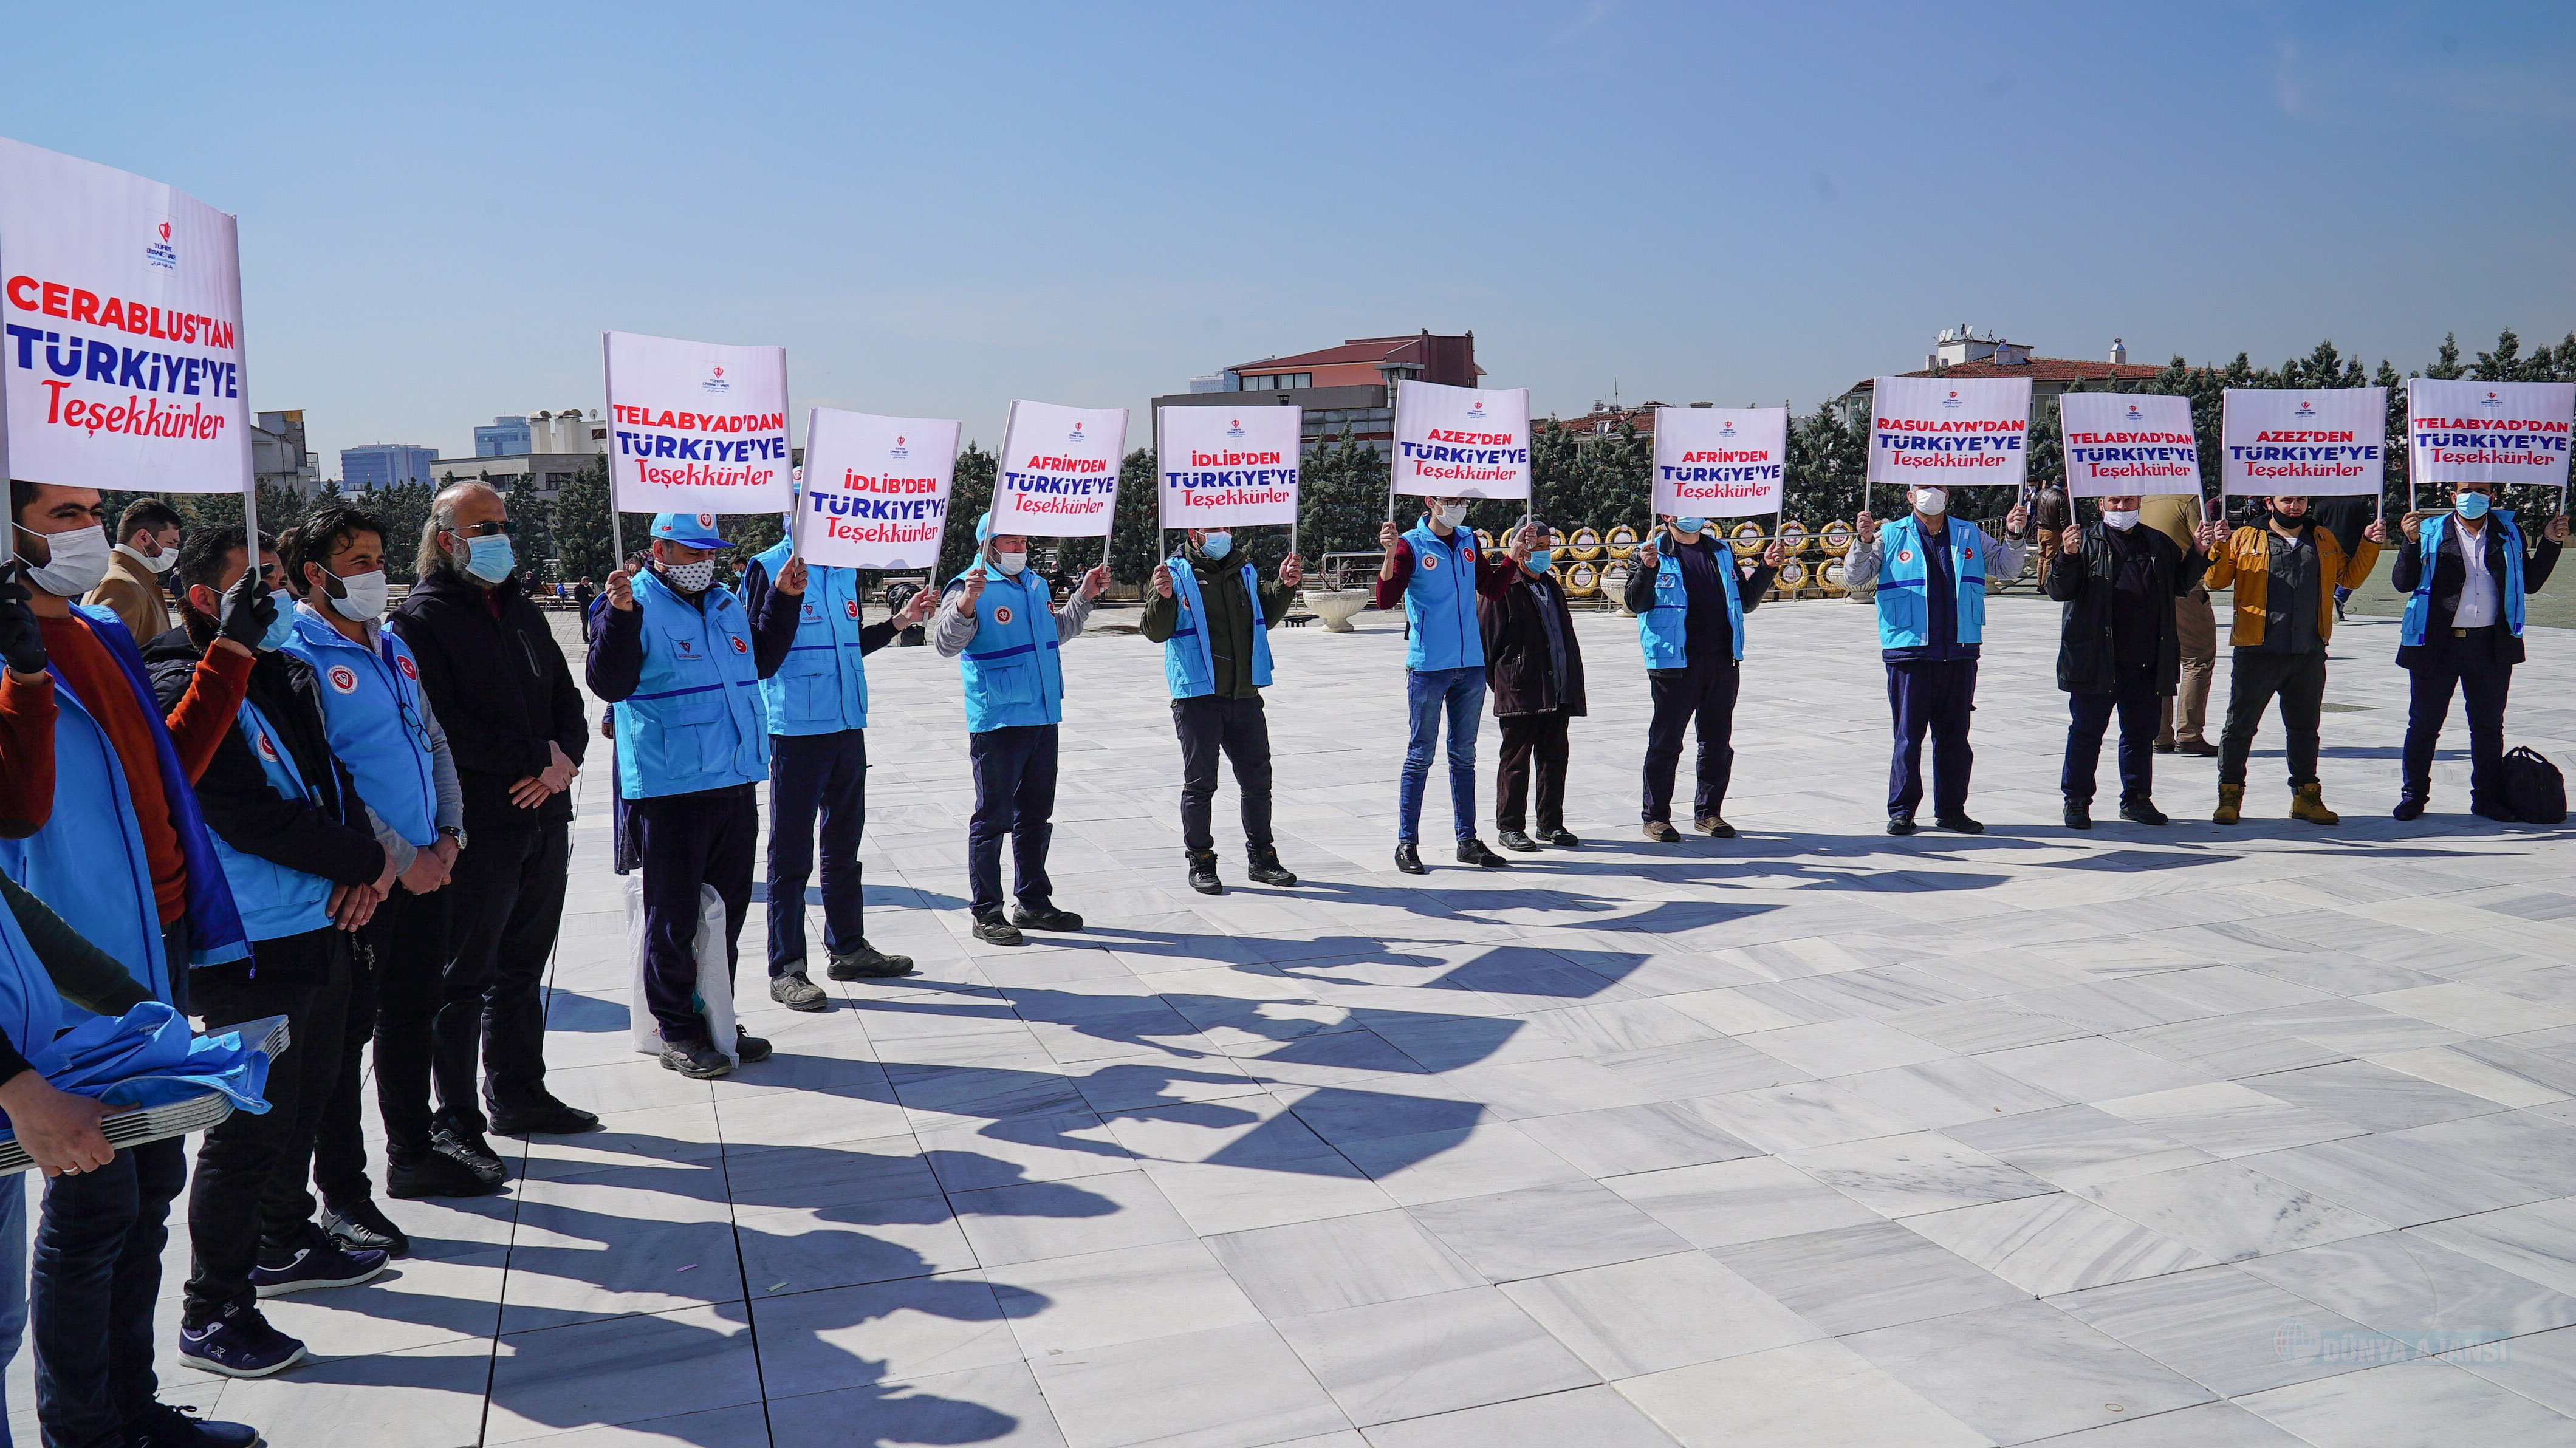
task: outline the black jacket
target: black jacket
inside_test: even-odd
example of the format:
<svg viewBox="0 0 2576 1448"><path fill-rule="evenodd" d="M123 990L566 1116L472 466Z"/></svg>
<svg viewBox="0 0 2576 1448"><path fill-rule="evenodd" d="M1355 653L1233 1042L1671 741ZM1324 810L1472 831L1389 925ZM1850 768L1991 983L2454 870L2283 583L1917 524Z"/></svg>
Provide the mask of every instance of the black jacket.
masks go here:
<svg viewBox="0 0 2576 1448"><path fill-rule="evenodd" d="M1532 573L1521 569L1506 555L1498 554L1500 575L1491 585L1479 585L1478 611L1493 713L1498 717L1560 711L1574 717L1586 714L1585 679L1577 636L1564 589L1551 573ZM1557 620L1564 658L1563 678L1557 677L1544 620L1550 614ZM1533 579L1544 587L1544 601L1526 585Z"/></svg>
<svg viewBox="0 0 2576 1448"><path fill-rule="evenodd" d="M320 805L281 796L270 784L244 731L236 724L217 747L195 790L207 826L234 850L342 885L371 884L381 876L386 861L349 774L330 748L316 677L304 660L280 651L259 653L247 684L245 702L258 708L285 742L297 771L320 794ZM172 708L185 693L204 650L182 625L146 644L142 655L163 709Z"/></svg>
<svg viewBox="0 0 2576 1448"><path fill-rule="evenodd" d="M577 763L583 759L589 737L581 692L544 616L525 596L517 574L491 592L502 602L498 620L487 607L483 588L444 568L420 580L387 623L410 649L420 668L420 683L445 734L460 778L467 835L570 820L570 792L553 796L530 812L509 799L510 787L551 765L550 742Z"/></svg>
<svg viewBox="0 0 2576 1448"><path fill-rule="evenodd" d="M2455 522L2446 526L2443 544L2435 562L2424 644L2414 647L2400 646L2395 660L2403 667L2437 662L2448 652L2453 624L2465 584L2465 562L2459 550L2465 535ZM2537 542L2524 561L2524 594L2537 593L2551 576L2562 545L2526 532L2526 542ZM2391 584L2402 594L2411 594L2421 585L2423 569L2420 544L2408 542L2396 547ZM2488 570L2501 591L2507 580L2502 529L2490 522L2483 530ZM2518 664L2525 659L2524 641L2499 628L2493 636L2494 664ZM2504 622L2500 601L2497 624Z"/></svg>
<svg viewBox="0 0 2576 1448"><path fill-rule="evenodd" d="M2082 567L2070 567L2062 553L2045 581L2046 592L2064 605L2057 673L2058 687L2070 693L2105 694L2115 692L2117 664L2113 632L2115 561L2108 539L2108 526L2097 519L2083 528ZM2187 554L2161 531L2141 524L2131 534L2150 548L2150 593L2178 599L2197 585L2210 564L2206 553ZM2160 625L2155 663L2158 692L2169 697L2177 692L2179 673L2178 623L2172 607L2156 610Z"/></svg>

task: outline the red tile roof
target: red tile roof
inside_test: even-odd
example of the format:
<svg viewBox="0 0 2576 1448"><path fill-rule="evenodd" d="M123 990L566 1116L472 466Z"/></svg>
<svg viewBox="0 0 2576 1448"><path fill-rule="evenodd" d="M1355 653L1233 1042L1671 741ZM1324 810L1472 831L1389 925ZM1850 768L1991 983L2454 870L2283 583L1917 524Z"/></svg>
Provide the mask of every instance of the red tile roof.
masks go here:
<svg viewBox="0 0 2576 1448"><path fill-rule="evenodd" d="M1282 357L1273 357L1236 365L1228 369L1237 373L1257 375L1275 372L1305 370L1327 365L1389 362L1399 360L1408 349L1417 349L1426 338L1416 335L1403 337L1352 339L1336 347ZM1428 360L1418 356L1410 360Z"/></svg>

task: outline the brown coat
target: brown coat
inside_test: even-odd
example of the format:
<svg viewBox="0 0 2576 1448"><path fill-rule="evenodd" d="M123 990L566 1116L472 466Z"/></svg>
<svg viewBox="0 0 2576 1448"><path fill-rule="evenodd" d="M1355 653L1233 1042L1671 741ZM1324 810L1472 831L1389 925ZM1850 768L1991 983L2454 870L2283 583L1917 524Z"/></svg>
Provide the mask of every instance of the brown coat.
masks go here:
<svg viewBox="0 0 2576 1448"><path fill-rule="evenodd" d="M90 605L108 608L125 624L140 646L174 627L161 577L121 551L111 553L105 577L83 601Z"/></svg>
<svg viewBox="0 0 2576 1448"><path fill-rule="evenodd" d="M2234 586L2231 645L2242 648L2262 646L2265 632L2267 595L2271 556L2268 527L2238 528L2214 557L2202 583L2213 592ZM2331 529L2312 525L2310 531L2317 553L2320 596L2316 613L2316 627L2320 644L2329 641L2334 623L2333 593L2336 587L2358 588L2373 570L2380 545L2364 539L2348 560Z"/></svg>

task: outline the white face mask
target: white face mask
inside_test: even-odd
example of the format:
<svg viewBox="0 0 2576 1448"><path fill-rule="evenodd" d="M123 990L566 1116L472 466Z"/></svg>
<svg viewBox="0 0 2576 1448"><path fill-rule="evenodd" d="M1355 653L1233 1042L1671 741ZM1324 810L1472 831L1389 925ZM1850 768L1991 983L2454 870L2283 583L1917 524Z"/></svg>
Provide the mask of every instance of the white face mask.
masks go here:
<svg viewBox="0 0 2576 1448"><path fill-rule="evenodd" d="M380 569L366 573L348 576L337 576L345 592L345 596L329 598L330 607L344 618L354 622L369 623L381 617L387 602L388 586L385 574Z"/></svg>
<svg viewBox="0 0 2576 1448"><path fill-rule="evenodd" d="M1939 517L1947 511L1947 490L1931 487L1924 487L1912 490L1911 500L1916 511L1927 516Z"/></svg>
<svg viewBox="0 0 2576 1448"><path fill-rule="evenodd" d="M1012 552L996 551L993 556L995 564L1007 576L1017 577L1026 566L1027 556L1026 551Z"/></svg>
<svg viewBox="0 0 2576 1448"><path fill-rule="evenodd" d="M157 555L147 555L128 545L120 543L114 546L114 551L125 555L155 575L164 574L176 564L176 548L165 548Z"/></svg>
<svg viewBox="0 0 2576 1448"><path fill-rule="evenodd" d="M2113 529L2124 532L2133 528L2137 523L2140 515L2138 510L2104 510L2102 514L2103 521Z"/></svg>
<svg viewBox="0 0 2576 1448"><path fill-rule="evenodd" d="M715 570L715 559L709 558L686 564L665 564L659 569L664 582L680 593L693 596L705 592L711 585Z"/></svg>
<svg viewBox="0 0 2576 1448"><path fill-rule="evenodd" d="M1442 506L1438 511L1440 519L1445 525L1453 530L1463 526L1467 521L1469 510L1468 505L1463 503L1453 503Z"/></svg>
<svg viewBox="0 0 2576 1448"><path fill-rule="evenodd" d="M102 529L87 525L62 534L38 535L20 525L20 533L44 537L50 549L50 561L45 567L28 567L26 576L38 588L57 597L76 599L86 596L104 578L113 548Z"/></svg>

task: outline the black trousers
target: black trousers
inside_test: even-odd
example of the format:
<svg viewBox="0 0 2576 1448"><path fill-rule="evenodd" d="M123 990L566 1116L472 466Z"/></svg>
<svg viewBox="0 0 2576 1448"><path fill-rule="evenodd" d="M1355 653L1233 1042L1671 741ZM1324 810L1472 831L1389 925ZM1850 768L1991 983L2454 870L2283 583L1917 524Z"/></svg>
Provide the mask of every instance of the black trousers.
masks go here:
<svg viewBox="0 0 2576 1448"><path fill-rule="evenodd" d="M1172 701L1171 708L1183 758L1180 810L1185 847L1194 856L1214 852L1212 816L1220 753L1231 765L1240 795L1240 814L1247 846L1254 851L1272 848L1272 764L1264 704L1262 698L1228 699L1206 696Z"/></svg>
<svg viewBox="0 0 2576 1448"><path fill-rule="evenodd" d="M1641 820L1667 823L1685 729L1695 726L1698 744L1694 818L1721 816L1734 758L1731 742L1732 718L1740 687L1740 670L1732 658L1712 663L1693 660L1685 668L1648 671L1652 708L1645 756Z"/></svg>
<svg viewBox="0 0 2576 1448"><path fill-rule="evenodd" d="M2094 798L2101 743L2115 712L2119 722L2117 757L2123 804L2150 802L2152 795L2152 745L2159 730L2162 701L2154 663L2115 666L2113 693L2069 693L2070 720L2061 779L2062 794L2070 804L2089 805Z"/></svg>
<svg viewBox="0 0 2576 1448"><path fill-rule="evenodd" d="M2319 728L2327 671L2323 648L2309 653L2266 653L2242 648L2233 654L2230 697L2221 747L2219 783L2243 786L2253 739L2265 710L2276 696L2286 737L2288 781L2293 790L2318 781Z"/></svg>
<svg viewBox="0 0 2576 1448"><path fill-rule="evenodd" d="M424 896L397 887L362 930L376 964L377 1012L374 1018L374 1077L390 1160L408 1162L430 1153L432 1128L442 1122L432 1112L431 1093L436 1057L436 1033L451 955L451 911L460 897L455 882ZM471 1065L468 1057L467 1098L471 1098Z"/></svg>
<svg viewBox="0 0 2576 1448"><path fill-rule="evenodd" d="M444 970L431 1036L432 1068L440 1123L479 1135L487 1125L480 1102L502 1111L531 1107L545 1099L543 976L557 940L566 892L569 855L569 821L555 821L514 829L477 831L458 858L450 885L439 894L448 898L451 952ZM485 1078L479 1094L477 1079L478 1044Z"/></svg>
<svg viewBox="0 0 2576 1448"><path fill-rule="evenodd" d="M338 1210L351 1207L371 1197L363 1129L363 1088L366 1053L380 1017L376 954L368 934L364 931L351 943L345 1016L339 1044L339 1059L312 1148L312 1180L325 1206ZM399 887L385 905L406 897Z"/></svg>
<svg viewBox="0 0 2576 1448"><path fill-rule="evenodd" d="M1563 828L1566 775L1569 756L1568 732L1571 716L1561 709L1498 717L1501 738L1497 776L1496 826L1499 831L1525 832L1532 781L1535 774L1537 828L1543 833ZM1665 777L1668 788L1671 776L1668 766Z"/></svg>
<svg viewBox="0 0 2576 1448"><path fill-rule="evenodd" d="M1888 798L1889 815L1912 817L1924 793L1921 765L1922 746L1927 730L1933 741L1933 793L1936 818L1964 815L1974 757L1969 738L1973 712L1978 660L1951 660L1886 663L1894 738Z"/></svg>
<svg viewBox="0 0 2576 1448"><path fill-rule="evenodd" d="M263 1248L291 1248L314 1216L314 1203L305 1183L321 1117L338 1078L349 987L350 936L336 928L253 943L255 975L227 966L196 971L194 1002L209 1032L279 1014L288 1020L290 1045L270 1066L265 1093L270 1109L264 1115L237 1111L204 1134L187 1207L193 1270L185 1288L184 1322L194 1327L233 1305L256 1301L249 1275Z"/></svg>
<svg viewBox="0 0 2576 1448"><path fill-rule="evenodd" d="M117 1151L105 1168L47 1180L35 1236L31 1296L37 1406L46 1448L119 1448L156 1398L154 1309L158 1296L170 1205L184 1185L187 1167L183 1138L172 1137Z"/></svg>
<svg viewBox="0 0 2576 1448"><path fill-rule="evenodd" d="M804 892L814 869L818 815L821 845L820 869L827 951L833 954L853 953L864 947L862 870L858 853L864 826L867 761L864 730L851 730L807 735L772 735L766 880L768 974L774 977L808 970Z"/></svg>
<svg viewBox="0 0 2576 1448"><path fill-rule="evenodd" d="M2455 638L2439 658L2420 659L2410 667L2409 717L2403 748L2402 791L2415 798L2430 798L2430 773L2439 734L2448 716L2454 691L2462 696L2471 735L2471 808L2501 808L2501 770L2504 747L2503 724L2514 666L2496 659L2498 628L2490 625Z"/></svg>
<svg viewBox="0 0 2576 1448"><path fill-rule="evenodd" d="M979 917L999 914L1004 906L999 862L1005 837L1012 846L1015 900L1030 909L1052 907L1052 884L1046 870L1058 768L1058 725L1005 726L970 735L970 757L975 783L975 803L968 830L968 863L972 911Z"/></svg>
<svg viewBox="0 0 2576 1448"><path fill-rule="evenodd" d="M631 803L639 834L646 937L646 997L666 1044L711 1042L710 1028L694 1001L697 975L695 944L700 917L702 885L713 886L725 905L728 979L738 961L739 938L750 901L754 861L758 846L758 807L753 785L746 783L713 790L641 799Z"/></svg>

